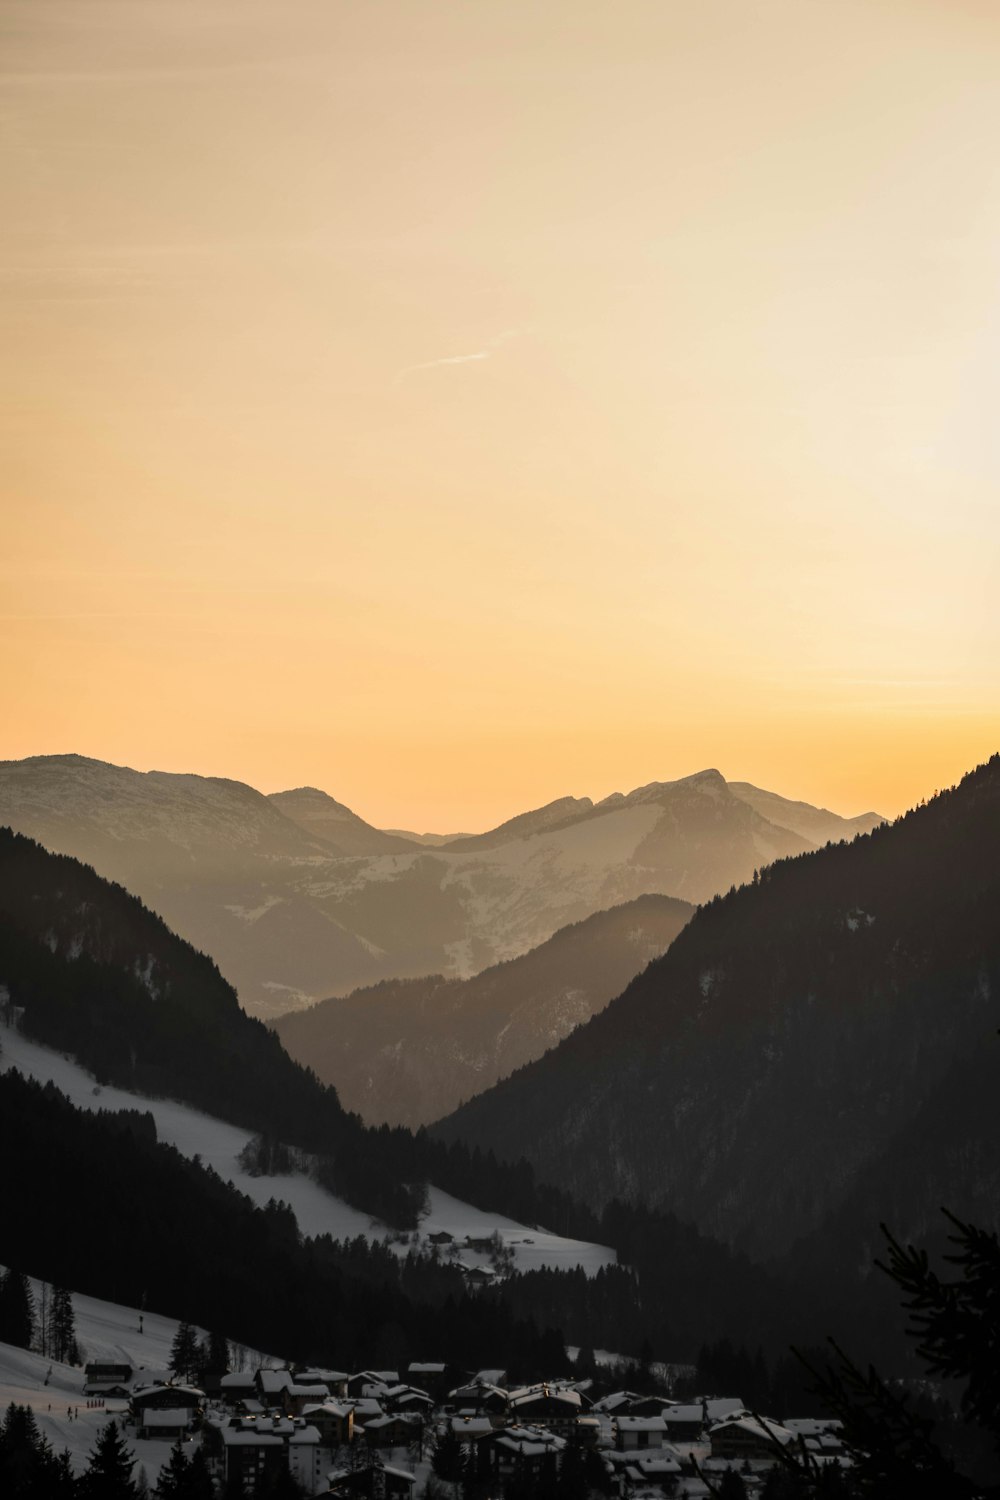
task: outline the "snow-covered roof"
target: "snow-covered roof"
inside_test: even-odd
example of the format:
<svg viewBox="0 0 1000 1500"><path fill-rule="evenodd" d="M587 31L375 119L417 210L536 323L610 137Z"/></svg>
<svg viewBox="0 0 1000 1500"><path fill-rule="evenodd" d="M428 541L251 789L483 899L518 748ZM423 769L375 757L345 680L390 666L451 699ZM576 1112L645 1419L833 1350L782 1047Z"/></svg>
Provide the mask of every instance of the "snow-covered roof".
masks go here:
<svg viewBox="0 0 1000 1500"><path fill-rule="evenodd" d="M662 1418L668 1425L672 1423L682 1423L686 1424L703 1422L704 1416L701 1404L694 1405L688 1404L686 1405L677 1405L664 1410Z"/></svg>
<svg viewBox="0 0 1000 1500"><path fill-rule="evenodd" d="M642 1399L638 1394L627 1390L611 1393L594 1403L594 1410L599 1412L612 1413L623 1405L628 1406L634 1401Z"/></svg>
<svg viewBox="0 0 1000 1500"><path fill-rule="evenodd" d="M303 1427L297 1428L290 1436L289 1441L293 1444L307 1444L316 1445L320 1443L322 1437L314 1425L308 1424Z"/></svg>
<svg viewBox="0 0 1000 1500"><path fill-rule="evenodd" d="M257 1372L257 1378L263 1392L270 1395L280 1394L293 1385L293 1378L291 1372L287 1369L262 1369Z"/></svg>
<svg viewBox="0 0 1000 1500"><path fill-rule="evenodd" d="M727 1417L745 1413L747 1409L744 1402L740 1398L734 1397L732 1398L707 1398L704 1403L706 1420L710 1423L718 1422Z"/></svg>
<svg viewBox="0 0 1000 1500"><path fill-rule="evenodd" d="M482 1382L477 1380L465 1385L460 1386L449 1392L449 1400L482 1400L486 1395L496 1394L506 1401L508 1393L498 1385L488 1382Z"/></svg>
<svg viewBox="0 0 1000 1500"><path fill-rule="evenodd" d="M713 1438L724 1432L736 1429L751 1435L775 1441L783 1445L794 1440L794 1434L787 1428L768 1418L759 1419L749 1416L742 1416L719 1423L712 1427L709 1436Z"/></svg>
<svg viewBox="0 0 1000 1500"><path fill-rule="evenodd" d="M644 1476L681 1473L681 1465L678 1459L672 1455L660 1453L655 1456L644 1455L632 1461Z"/></svg>
<svg viewBox="0 0 1000 1500"><path fill-rule="evenodd" d="M363 1398L353 1402L352 1408L356 1418L369 1418L383 1415L383 1408L377 1400L369 1398Z"/></svg>
<svg viewBox="0 0 1000 1500"><path fill-rule="evenodd" d="M223 1443L227 1446L283 1446L283 1440L280 1435L259 1433L253 1429L224 1428L222 1432Z"/></svg>
<svg viewBox="0 0 1000 1500"><path fill-rule="evenodd" d="M624 1415L616 1418L616 1423L619 1431L623 1433L628 1432L655 1432L664 1433L666 1429L663 1417L633 1417Z"/></svg>
<svg viewBox="0 0 1000 1500"><path fill-rule="evenodd" d="M255 1383L255 1376L247 1372L230 1372L221 1377L220 1385L221 1389L247 1389L253 1387Z"/></svg>
<svg viewBox="0 0 1000 1500"><path fill-rule="evenodd" d="M835 1418L785 1418L782 1423L785 1428L796 1436L809 1437L817 1437L829 1434L838 1434L842 1429L842 1422Z"/></svg>
<svg viewBox="0 0 1000 1500"><path fill-rule="evenodd" d="M187 1399L195 1406L204 1398L204 1392L199 1388L190 1385L178 1384L154 1383L146 1386L135 1388L132 1393L132 1401L141 1405L152 1396L167 1393L180 1399Z"/></svg>
<svg viewBox="0 0 1000 1500"><path fill-rule="evenodd" d="M305 1418L314 1414L331 1416L339 1419L343 1419L350 1415L354 1408L352 1404L348 1403L343 1404L332 1400L327 1400L320 1403L306 1404L303 1408L302 1413Z"/></svg>
<svg viewBox="0 0 1000 1500"><path fill-rule="evenodd" d="M493 1430L491 1420L487 1417L457 1415L453 1417L450 1423L451 1429L458 1437L483 1435Z"/></svg>
<svg viewBox="0 0 1000 1500"><path fill-rule="evenodd" d="M504 1429L494 1441L499 1445L517 1452L559 1451L566 1446L566 1440L543 1428L526 1425L513 1424Z"/></svg>
<svg viewBox="0 0 1000 1500"><path fill-rule="evenodd" d="M509 1394L509 1403L512 1408L542 1400L554 1400L576 1409L582 1408L582 1398L579 1392L575 1390L543 1385L523 1388Z"/></svg>

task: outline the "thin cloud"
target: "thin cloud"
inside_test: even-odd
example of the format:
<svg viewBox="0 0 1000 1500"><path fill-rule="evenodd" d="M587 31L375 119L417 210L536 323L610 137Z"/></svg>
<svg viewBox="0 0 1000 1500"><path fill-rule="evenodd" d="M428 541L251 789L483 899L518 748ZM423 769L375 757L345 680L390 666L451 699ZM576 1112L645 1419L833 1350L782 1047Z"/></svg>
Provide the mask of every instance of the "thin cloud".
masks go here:
<svg viewBox="0 0 1000 1500"><path fill-rule="evenodd" d="M411 374L440 367L482 362L489 360L497 349L517 336L517 330L505 330L491 339L480 349L472 352L443 357L415 364L398 371L392 383L398 383Z"/></svg>

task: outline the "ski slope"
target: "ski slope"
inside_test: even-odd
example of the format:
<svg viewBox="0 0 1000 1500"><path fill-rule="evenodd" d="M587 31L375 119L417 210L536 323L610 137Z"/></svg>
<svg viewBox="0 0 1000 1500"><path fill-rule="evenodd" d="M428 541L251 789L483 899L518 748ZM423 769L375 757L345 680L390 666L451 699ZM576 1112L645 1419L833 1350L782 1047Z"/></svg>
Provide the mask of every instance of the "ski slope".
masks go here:
<svg viewBox="0 0 1000 1500"><path fill-rule="evenodd" d="M40 1354L0 1343L0 1412L11 1403L31 1406L41 1431L57 1452L68 1448L75 1472L83 1471L98 1436L110 1414L107 1408L88 1407L83 1391L84 1369L49 1360ZM178 1325L177 1321L147 1310L142 1313L142 1332L138 1310L73 1293L77 1339L84 1361L128 1362L136 1372L136 1384L162 1379L167 1375L171 1348ZM152 1485L170 1452L170 1443L151 1440L136 1441L129 1436L129 1445L145 1468L148 1482ZM246 1368L277 1362L257 1351L244 1351ZM37 1309L42 1285L33 1279L32 1288ZM206 1330L196 1330L204 1339Z"/></svg>
<svg viewBox="0 0 1000 1500"><path fill-rule="evenodd" d="M241 1167L238 1157L253 1134L174 1100L147 1098L119 1088L101 1086L75 1060L32 1041L8 1026L0 1023L0 1071L16 1067L23 1075L52 1083L76 1105L89 1111L135 1109L153 1114L159 1139L189 1158L197 1157L260 1206L273 1198L285 1201L295 1214L301 1233L308 1235L328 1234L340 1240L360 1236L376 1240L395 1237L388 1226L351 1207L300 1172L276 1176L252 1176ZM616 1260L615 1252L607 1247L562 1238L474 1208L432 1187L429 1210L420 1223L420 1238L444 1229L456 1237L486 1237L495 1232L512 1251L516 1269L583 1267L589 1276ZM466 1265L487 1265L489 1257L463 1250L460 1257ZM410 1248L409 1242L399 1244L400 1254Z"/></svg>

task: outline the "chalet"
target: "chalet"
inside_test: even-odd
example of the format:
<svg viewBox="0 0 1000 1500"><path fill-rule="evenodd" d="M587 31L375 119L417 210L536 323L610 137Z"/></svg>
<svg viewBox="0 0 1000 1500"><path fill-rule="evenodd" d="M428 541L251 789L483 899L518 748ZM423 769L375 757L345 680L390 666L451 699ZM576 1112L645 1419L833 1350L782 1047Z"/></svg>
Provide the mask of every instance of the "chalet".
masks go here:
<svg viewBox="0 0 1000 1500"><path fill-rule="evenodd" d="M189 1414L189 1420L193 1420L202 1407L204 1392L199 1388L182 1384L157 1383L133 1389L130 1399L131 1414L137 1428L145 1414L151 1410L186 1410Z"/></svg>
<svg viewBox="0 0 1000 1500"><path fill-rule="evenodd" d="M255 1381L258 1399L262 1401L266 1407L280 1406L283 1402L284 1392L293 1382L292 1372L286 1368L262 1368L255 1373Z"/></svg>
<svg viewBox="0 0 1000 1500"><path fill-rule="evenodd" d="M160 1439L173 1442L186 1436L191 1429L194 1413L187 1407L173 1408L150 1406L139 1411L135 1419L135 1436L140 1439Z"/></svg>
<svg viewBox="0 0 1000 1500"><path fill-rule="evenodd" d="M87 1396L105 1396L111 1394L118 1396L123 1392L127 1393L130 1384L133 1378L133 1368L130 1363L99 1362L90 1362L85 1365L83 1394Z"/></svg>
<svg viewBox="0 0 1000 1500"><path fill-rule="evenodd" d="M354 1427L357 1429L365 1427L369 1421L377 1419L385 1415L384 1409L378 1400L371 1398L363 1398L349 1403L352 1409Z"/></svg>
<svg viewBox="0 0 1000 1500"><path fill-rule="evenodd" d="M278 1409L286 1415L299 1416L306 1404L318 1404L330 1397L329 1386L323 1381L303 1380L287 1368L261 1368L256 1373L255 1379L259 1398L268 1409Z"/></svg>
<svg viewBox="0 0 1000 1500"><path fill-rule="evenodd" d="M328 1489L320 1493L344 1497L344 1500L410 1500L416 1481L415 1476L407 1471L397 1467L377 1462L370 1466L358 1470L340 1469L330 1472L328 1476Z"/></svg>
<svg viewBox="0 0 1000 1500"><path fill-rule="evenodd" d="M795 1438L812 1452L839 1454L843 1453L842 1432L842 1421L831 1418L808 1418L792 1419L784 1419L782 1424Z"/></svg>
<svg viewBox="0 0 1000 1500"><path fill-rule="evenodd" d="M364 1370L349 1376L346 1383L346 1395L353 1398L365 1395L363 1388L367 1386L376 1386L384 1388L399 1385L400 1379L398 1371L392 1370L375 1371L371 1370Z"/></svg>
<svg viewBox="0 0 1000 1500"><path fill-rule="evenodd" d="M408 1446L422 1439L424 1424L422 1416L418 1414L395 1413L383 1415L369 1420L364 1427L364 1438L371 1447L395 1447Z"/></svg>
<svg viewBox="0 0 1000 1500"><path fill-rule="evenodd" d="M487 1416L456 1415L451 1418L449 1424L451 1432L464 1444L473 1444L494 1431L493 1421Z"/></svg>
<svg viewBox="0 0 1000 1500"><path fill-rule="evenodd" d="M673 1401L665 1397L656 1395L648 1395L631 1399L628 1409L628 1415L636 1417L656 1417L662 1415L664 1411L676 1405Z"/></svg>
<svg viewBox="0 0 1000 1500"><path fill-rule="evenodd" d="M303 1408L302 1417L319 1431L321 1444L332 1449L351 1443L354 1435L354 1409L348 1404L328 1400L318 1404L308 1404Z"/></svg>
<svg viewBox="0 0 1000 1500"><path fill-rule="evenodd" d="M559 1454L566 1448L566 1440L545 1429L534 1427L511 1425L482 1439L479 1446L480 1461L497 1481L516 1479L536 1483L547 1465L557 1463Z"/></svg>
<svg viewBox="0 0 1000 1500"><path fill-rule="evenodd" d="M508 1417L510 1421L545 1428L554 1432L570 1433L575 1427L577 1420L583 1413L585 1398L575 1390L542 1385L518 1390L509 1394Z"/></svg>
<svg viewBox="0 0 1000 1500"><path fill-rule="evenodd" d="M623 1415L615 1418L615 1448L621 1452L637 1449L662 1448L666 1439L666 1427L662 1416L646 1417Z"/></svg>
<svg viewBox="0 0 1000 1500"><path fill-rule="evenodd" d="M449 1381L449 1367L443 1363L431 1362L413 1362L407 1368L405 1377L413 1386L426 1391L436 1400L441 1400L446 1393Z"/></svg>
<svg viewBox="0 0 1000 1500"><path fill-rule="evenodd" d="M387 1409L392 1410L430 1411L435 1404L427 1391L401 1383L395 1386L385 1387L378 1398Z"/></svg>
<svg viewBox="0 0 1000 1500"><path fill-rule="evenodd" d="M632 1413L634 1404L645 1399L638 1394L627 1390L621 1390L607 1395L594 1403L593 1411L609 1415L626 1414Z"/></svg>
<svg viewBox="0 0 1000 1500"><path fill-rule="evenodd" d="M255 1398L257 1394L257 1386L254 1374L250 1372L231 1372L223 1375L220 1382L220 1398L225 1404L234 1405L247 1399Z"/></svg>
<svg viewBox="0 0 1000 1500"><path fill-rule="evenodd" d="M295 1379L300 1384L306 1385L325 1384L332 1397L343 1397L347 1395L347 1383L350 1377L348 1372L314 1367L306 1369L296 1368Z"/></svg>
<svg viewBox="0 0 1000 1500"><path fill-rule="evenodd" d="M778 1423L766 1418L758 1419L747 1415L715 1424L709 1431L712 1458L725 1460L774 1461L777 1450L795 1441L793 1433Z"/></svg>
<svg viewBox="0 0 1000 1500"><path fill-rule="evenodd" d="M656 1489L671 1496L676 1492L682 1472L682 1465L676 1456L665 1453L631 1458L620 1471L633 1491Z"/></svg>
<svg viewBox="0 0 1000 1500"><path fill-rule="evenodd" d="M458 1267L465 1279L466 1286L470 1288L479 1288L495 1284L497 1280L495 1273L491 1270L478 1266L470 1266L460 1263Z"/></svg>
<svg viewBox="0 0 1000 1500"><path fill-rule="evenodd" d="M467 1385L458 1387L450 1392L448 1398L449 1405L460 1413L474 1415L487 1414L499 1419L505 1415L508 1403L508 1393L499 1386L477 1380Z"/></svg>
<svg viewBox="0 0 1000 1500"><path fill-rule="evenodd" d="M464 1244L467 1249L479 1253L491 1254L495 1248L495 1242L492 1233L490 1236L480 1237L466 1236Z"/></svg>
<svg viewBox="0 0 1000 1500"><path fill-rule="evenodd" d="M577 1419L575 1427L571 1435L574 1443L587 1448L595 1448L600 1445L602 1434L601 1420L592 1416L582 1416Z"/></svg>
<svg viewBox="0 0 1000 1500"><path fill-rule="evenodd" d="M695 1442L700 1438L704 1424L704 1414L702 1404L677 1405L664 1409L662 1413L666 1436L669 1442Z"/></svg>
<svg viewBox="0 0 1000 1500"><path fill-rule="evenodd" d="M441 1246L450 1244L454 1242L454 1236L447 1231L443 1230L431 1232L427 1237L428 1241L431 1245Z"/></svg>
<svg viewBox="0 0 1000 1500"><path fill-rule="evenodd" d="M730 1398L705 1398L702 1403L703 1407L704 1425L708 1427L723 1421L746 1415L750 1415L741 1399L737 1397Z"/></svg>
<svg viewBox="0 0 1000 1500"><path fill-rule="evenodd" d="M324 1382L306 1383L296 1379L283 1392L283 1408L288 1415L301 1416L305 1406L325 1401L331 1396L328 1386Z"/></svg>

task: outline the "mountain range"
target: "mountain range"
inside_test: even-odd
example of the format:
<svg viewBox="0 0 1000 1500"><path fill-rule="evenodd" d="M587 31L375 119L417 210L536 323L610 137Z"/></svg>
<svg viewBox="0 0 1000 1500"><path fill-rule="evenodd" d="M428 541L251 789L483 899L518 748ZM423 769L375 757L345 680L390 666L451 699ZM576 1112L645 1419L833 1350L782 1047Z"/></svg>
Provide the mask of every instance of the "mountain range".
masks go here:
<svg viewBox="0 0 1000 1500"><path fill-rule="evenodd" d="M666 950L694 912L688 902L649 894L562 929L538 947L465 980L437 976L389 981L279 1017L272 1025L291 1056L312 1068L323 1081L335 1086L343 1104L370 1123L404 1124L412 1128L432 1122L553 1046L619 994L639 971Z"/></svg>
<svg viewBox="0 0 1000 1500"><path fill-rule="evenodd" d="M747 879L763 864L878 825L877 813L850 820L724 778L714 769L603 799L564 798L510 820L493 831L431 843L374 828L324 792L308 787L266 796L241 782L200 776L132 770L73 755L56 755L0 763L0 822L80 859L140 896L186 938L214 958L248 1010L264 1017L385 980L436 974L462 979L543 943L562 927L644 894L663 894L698 903Z"/></svg>
<svg viewBox="0 0 1000 1500"><path fill-rule="evenodd" d="M525 1156L540 1175L597 1208L615 1198L666 1207L756 1259L782 1258L799 1242L797 1261L839 1275L871 1262L879 1220L890 1217L899 1237L922 1241L946 1228L938 1205L992 1224L1000 1217L1000 1125L995 1104L1000 1073L1000 861L1000 755L951 790L863 837L772 864L745 886L701 907L672 944L607 1007L543 1057L469 1102L436 1128L442 1138L494 1150L509 1161Z"/></svg>
<svg viewBox="0 0 1000 1500"><path fill-rule="evenodd" d="M810 1329L808 1305L791 1301L787 1286L668 1215L633 1214L619 1206L600 1219L559 1191L536 1184L531 1170L399 1129L366 1129L313 1074L288 1057L273 1032L245 1013L212 962L174 934L134 896L70 857L52 854L22 835L0 828L0 1019L12 1066L0 1067L0 1131L9 1155L0 1225L0 1261L95 1296L117 1291L131 1301L211 1326L215 1316L242 1339L342 1367L427 1354L479 1369L491 1358L550 1373L564 1364L563 1342L591 1339L635 1354L649 1337L680 1360L692 1358L700 1340L730 1333L780 1350L782 1339ZM415 1248L413 1235L431 1194L433 1213L465 1215L467 1205L535 1227L535 1239L569 1236L587 1243L562 1245L568 1256L584 1251L590 1275L570 1258L563 1269L540 1263L470 1296L455 1260ZM329 1194L406 1233L387 1245L354 1228L350 1241L303 1237L284 1192L316 1218L310 1189L323 1198L319 1220L329 1223ZM224 1180L230 1169L218 1152L231 1124L252 1134L239 1151L240 1177L264 1178L251 1200ZM626 1266L592 1252L621 1244ZM99 1234L66 1234L65 1224L99 1224ZM75 1104L58 1092L53 1076L75 1092ZM676 1303L677 1284L685 1285L684 1307Z"/></svg>

